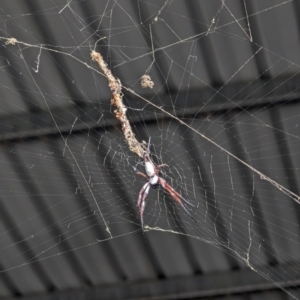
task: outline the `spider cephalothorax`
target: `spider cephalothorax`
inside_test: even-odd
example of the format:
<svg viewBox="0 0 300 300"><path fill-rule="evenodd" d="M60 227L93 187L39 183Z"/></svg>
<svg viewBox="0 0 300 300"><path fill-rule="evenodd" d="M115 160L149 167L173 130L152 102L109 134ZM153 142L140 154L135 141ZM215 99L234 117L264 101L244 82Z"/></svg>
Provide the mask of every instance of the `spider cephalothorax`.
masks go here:
<svg viewBox="0 0 300 300"><path fill-rule="evenodd" d="M159 176L160 170L163 166L168 166L165 164L163 164L156 166L150 157L150 142L151 138L149 138L148 146L144 155L144 165L146 174L141 172L137 172L137 174L149 180L144 185L140 191L139 194L137 205L139 207L139 211L141 219L142 228L144 227L143 220L143 216L145 208L146 203L146 199L149 193L150 187L155 188L159 186L163 188L173 199L177 203L182 206L183 209L189 214L191 218L195 221L195 220L187 209L182 202L183 201L194 207L196 207L188 201L183 198L180 193L179 193L161 177Z"/></svg>

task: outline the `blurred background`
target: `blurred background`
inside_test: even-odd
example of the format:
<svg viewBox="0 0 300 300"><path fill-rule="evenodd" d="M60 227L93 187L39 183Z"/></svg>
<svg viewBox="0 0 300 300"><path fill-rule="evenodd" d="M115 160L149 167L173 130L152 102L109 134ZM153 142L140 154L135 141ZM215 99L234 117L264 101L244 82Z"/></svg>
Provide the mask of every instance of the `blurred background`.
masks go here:
<svg viewBox="0 0 300 300"><path fill-rule="evenodd" d="M299 93L300 65L299 21L300 2L290 0L219 0L115 1L33 0L29 1L1 0L1 11L0 122L0 299L291 299L300 299L299 176ZM145 211L143 231L137 205L138 195L146 180L135 172L145 172L142 159L129 150L110 101L112 96L105 77L90 56L92 50L100 52L112 73L121 80L128 117L137 140L145 146L151 136L151 156L155 164L167 164L159 174L192 205L183 202L189 214L161 188L150 189ZM149 75L154 83L153 88L141 88L142 75Z"/></svg>

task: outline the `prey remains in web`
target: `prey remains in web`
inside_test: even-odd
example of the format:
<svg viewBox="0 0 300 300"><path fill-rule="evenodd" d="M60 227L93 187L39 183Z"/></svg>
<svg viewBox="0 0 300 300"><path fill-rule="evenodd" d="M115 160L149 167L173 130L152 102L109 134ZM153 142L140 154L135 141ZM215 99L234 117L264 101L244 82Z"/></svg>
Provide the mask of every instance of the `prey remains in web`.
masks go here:
<svg viewBox="0 0 300 300"><path fill-rule="evenodd" d="M103 59L102 55L96 51L92 51L91 56L92 60L97 62L99 67L103 72L109 83L109 87L113 96L111 100L111 104L116 108L114 111L116 118L120 121L123 133L126 141L129 147L129 150L135 153L140 157L144 157L143 156L145 152L144 145L137 140L132 130L132 128L126 114L127 109L123 102L122 85L120 79L114 77L112 73Z"/></svg>

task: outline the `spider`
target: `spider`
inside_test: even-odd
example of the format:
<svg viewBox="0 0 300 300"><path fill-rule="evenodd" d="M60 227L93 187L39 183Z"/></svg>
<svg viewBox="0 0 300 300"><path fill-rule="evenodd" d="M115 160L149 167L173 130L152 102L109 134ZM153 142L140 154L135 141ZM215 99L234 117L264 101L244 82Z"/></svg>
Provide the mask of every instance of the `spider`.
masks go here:
<svg viewBox="0 0 300 300"><path fill-rule="evenodd" d="M146 204L146 199L149 193L150 186L155 189L158 186L162 187L172 198L175 202L179 204L196 223L196 221L191 215L187 208L186 208L182 202L183 201L194 207L194 205L182 197L180 193L179 193L169 184L161 177L159 175L161 167L167 166L166 164L156 165L153 162L150 157L150 144L151 138L150 136L146 151L144 155L144 165L146 174L139 172L135 172L139 175L149 180L143 186L139 193L138 202L137 200L137 205L139 209L139 213L140 215L142 228L144 228L143 216Z"/></svg>

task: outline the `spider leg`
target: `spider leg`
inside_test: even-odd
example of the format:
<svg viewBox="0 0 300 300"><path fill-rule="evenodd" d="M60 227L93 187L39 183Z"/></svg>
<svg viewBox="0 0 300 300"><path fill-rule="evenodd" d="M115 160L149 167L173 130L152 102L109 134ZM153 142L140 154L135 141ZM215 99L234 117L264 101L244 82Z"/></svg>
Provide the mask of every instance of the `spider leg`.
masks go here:
<svg viewBox="0 0 300 300"><path fill-rule="evenodd" d="M150 149L151 137L149 137L149 139L146 151L146 155L149 155L150 153Z"/></svg>
<svg viewBox="0 0 300 300"><path fill-rule="evenodd" d="M179 194L181 196L181 200L182 200L191 206L195 208L198 208L196 206L184 198Z"/></svg>
<svg viewBox="0 0 300 300"><path fill-rule="evenodd" d="M149 137L149 139L146 151L145 156L147 160L147 161L151 161L152 165L153 163L150 157L150 151L151 137ZM167 166L168 168L168 165L166 164L162 164L157 166L156 167L157 171L158 170L162 167Z"/></svg>
<svg viewBox="0 0 300 300"><path fill-rule="evenodd" d="M138 171L137 173L136 171L136 174L141 176L147 179L148 181L148 177L143 173Z"/></svg>
<svg viewBox="0 0 300 300"><path fill-rule="evenodd" d="M141 220L142 230L144 227L143 216L146 204L146 197L148 196L150 187L150 182L146 182L148 183L145 183L141 190L140 189L137 205L139 207L139 211ZM142 173L141 173L141 174L145 175Z"/></svg>
<svg viewBox="0 0 300 300"><path fill-rule="evenodd" d="M158 169L158 170L163 167L168 167L168 165L166 164L162 164L155 167Z"/></svg>
<svg viewBox="0 0 300 300"><path fill-rule="evenodd" d="M175 202L177 202L187 213L193 220L194 221L197 223L197 222L182 202L181 200L185 201L186 202L192 206L195 207L193 204L186 200L170 185L163 179L159 177L159 183L165 191L169 193L169 194Z"/></svg>

